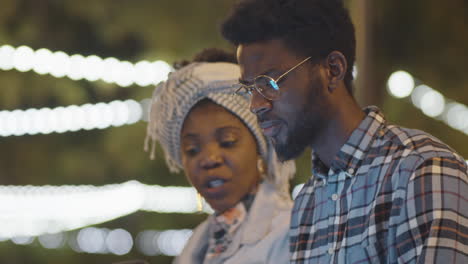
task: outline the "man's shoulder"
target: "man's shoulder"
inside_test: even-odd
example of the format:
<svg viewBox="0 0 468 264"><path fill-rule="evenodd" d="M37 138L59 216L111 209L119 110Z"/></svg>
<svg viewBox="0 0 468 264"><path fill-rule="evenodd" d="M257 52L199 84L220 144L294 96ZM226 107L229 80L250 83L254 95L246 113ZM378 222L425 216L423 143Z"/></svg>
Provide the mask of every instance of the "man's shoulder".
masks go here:
<svg viewBox="0 0 468 264"><path fill-rule="evenodd" d="M411 165L409 163L413 166L432 159L447 159L459 162L465 165L465 160L453 149L442 141L426 132L420 130L407 128L395 125L388 125L385 132L384 139L385 142L390 142L390 144L395 151L396 158L406 161L401 164Z"/></svg>
<svg viewBox="0 0 468 264"><path fill-rule="evenodd" d="M461 158L461 156L453 149L442 141L426 132L416 129L407 128L395 125L387 125L387 131L388 131L385 135L386 139L399 146L408 154L419 155L423 158L440 157L454 157Z"/></svg>

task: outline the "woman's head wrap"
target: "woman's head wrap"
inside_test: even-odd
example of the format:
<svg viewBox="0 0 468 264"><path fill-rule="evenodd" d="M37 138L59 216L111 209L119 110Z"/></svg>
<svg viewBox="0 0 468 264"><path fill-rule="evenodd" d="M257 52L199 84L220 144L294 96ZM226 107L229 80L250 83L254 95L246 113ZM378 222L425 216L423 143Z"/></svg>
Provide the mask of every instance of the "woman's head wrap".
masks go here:
<svg viewBox="0 0 468 264"><path fill-rule="evenodd" d="M167 164L171 172L178 172L182 169L181 146L180 137L183 124L191 109L201 100L208 99L223 107L236 116L245 124L256 139L258 151L267 164L268 170L266 179L275 185L278 190L287 194L289 187L289 179L293 177L295 172L294 161L282 162L278 160L273 148L263 135L257 123L255 115L249 111L249 103L247 99L233 94L236 89L236 85L240 72L239 66L235 64L222 62L210 63L199 62L190 64L170 74L168 80L156 86L152 97L149 116L149 121L145 143L145 150L148 151L151 143L151 159L154 159L156 140L160 143L164 151Z"/></svg>

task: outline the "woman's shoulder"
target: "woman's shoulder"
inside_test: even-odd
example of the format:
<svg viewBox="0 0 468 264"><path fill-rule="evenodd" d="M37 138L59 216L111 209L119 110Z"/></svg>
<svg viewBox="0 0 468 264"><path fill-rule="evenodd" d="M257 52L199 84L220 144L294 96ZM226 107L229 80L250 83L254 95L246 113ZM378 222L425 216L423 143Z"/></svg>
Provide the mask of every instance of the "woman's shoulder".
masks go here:
<svg viewBox="0 0 468 264"><path fill-rule="evenodd" d="M290 218L292 207L292 202L289 197L284 197L284 195L280 195L272 186L267 183L263 183L259 189L244 226L244 241L252 243L252 242L262 240L268 237L276 237L285 236L289 229Z"/></svg>
<svg viewBox="0 0 468 264"><path fill-rule="evenodd" d="M173 264L194 263L201 263L203 259L206 249L208 242L208 236L210 225L210 219L212 216L207 217L204 221L194 228L192 234L185 245L182 251L174 260Z"/></svg>

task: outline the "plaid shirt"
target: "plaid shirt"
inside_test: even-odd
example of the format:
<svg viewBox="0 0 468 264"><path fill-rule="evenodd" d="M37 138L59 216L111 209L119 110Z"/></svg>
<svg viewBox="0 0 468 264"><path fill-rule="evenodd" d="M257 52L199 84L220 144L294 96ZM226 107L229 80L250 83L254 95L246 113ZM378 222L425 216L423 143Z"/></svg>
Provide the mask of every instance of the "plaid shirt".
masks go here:
<svg viewBox="0 0 468 264"><path fill-rule="evenodd" d="M468 172L465 160L442 142L423 132L387 124L380 110L375 107L370 107L365 110L367 115L340 150L329 168L325 167L317 157L313 155L313 168L314 177L307 182L295 200L291 221L290 238L291 263L464 263L468 263Z"/></svg>

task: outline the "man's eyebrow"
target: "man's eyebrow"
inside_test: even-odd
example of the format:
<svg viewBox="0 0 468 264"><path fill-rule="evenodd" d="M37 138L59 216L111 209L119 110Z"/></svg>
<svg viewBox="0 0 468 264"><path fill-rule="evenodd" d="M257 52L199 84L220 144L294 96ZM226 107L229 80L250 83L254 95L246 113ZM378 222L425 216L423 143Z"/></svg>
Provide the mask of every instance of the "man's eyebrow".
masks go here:
<svg viewBox="0 0 468 264"><path fill-rule="evenodd" d="M279 71L273 68L270 69L260 74L261 75L266 75L272 77L271 75L273 75L279 72Z"/></svg>
<svg viewBox="0 0 468 264"><path fill-rule="evenodd" d="M259 73L259 77L261 75L266 75L272 77L271 75L277 74L279 71L273 68L270 69L260 74ZM250 81L240 78L239 77L238 82L244 85L249 85L253 84L253 81Z"/></svg>

